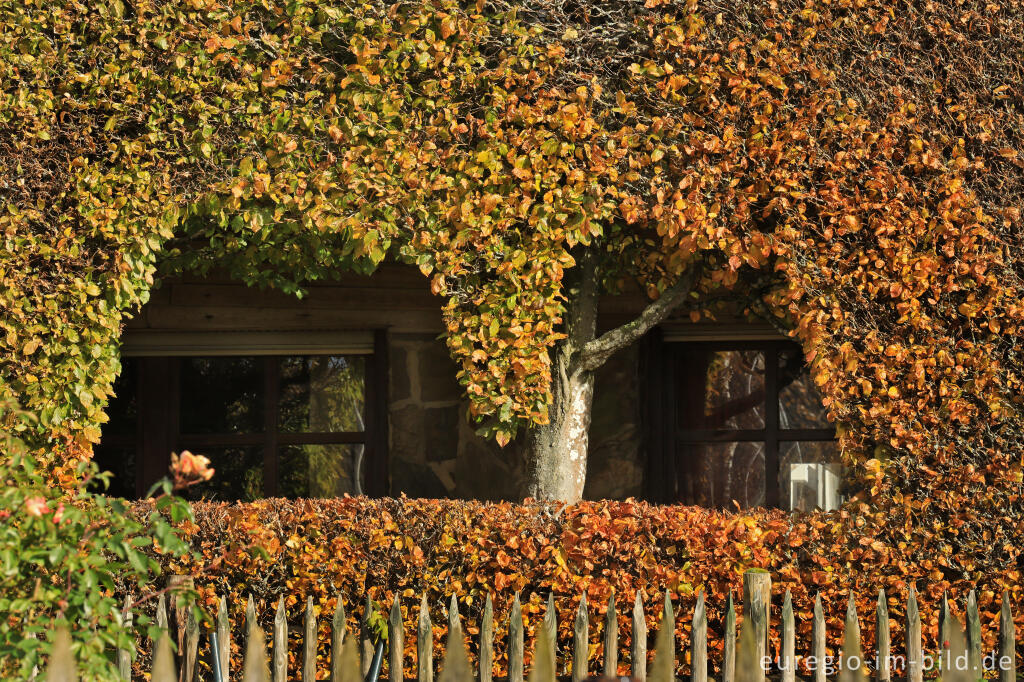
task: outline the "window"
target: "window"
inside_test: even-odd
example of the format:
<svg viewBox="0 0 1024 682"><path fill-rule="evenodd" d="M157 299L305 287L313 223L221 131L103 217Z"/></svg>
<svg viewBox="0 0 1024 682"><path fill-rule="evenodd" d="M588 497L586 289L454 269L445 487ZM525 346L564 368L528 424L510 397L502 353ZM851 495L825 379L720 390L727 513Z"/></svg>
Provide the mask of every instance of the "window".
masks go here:
<svg viewBox="0 0 1024 682"><path fill-rule="evenodd" d="M802 510L835 508L839 503L840 471L834 430L807 371L800 348L788 341L765 340L761 341L700 341L648 344L647 374L649 391L647 408L649 464L649 489L653 499L721 508L771 506Z"/></svg>
<svg viewBox="0 0 1024 682"><path fill-rule="evenodd" d="M190 497L224 500L251 500L263 497L330 497L351 494L383 494L386 490L386 454L382 440L381 377L377 354L259 355L229 355L126 357L108 410L110 420L95 451L99 466L114 473L110 494L138 498L166 472L171 452L186 449L209 457L217 473L212 480L189 489Z"/></svg>

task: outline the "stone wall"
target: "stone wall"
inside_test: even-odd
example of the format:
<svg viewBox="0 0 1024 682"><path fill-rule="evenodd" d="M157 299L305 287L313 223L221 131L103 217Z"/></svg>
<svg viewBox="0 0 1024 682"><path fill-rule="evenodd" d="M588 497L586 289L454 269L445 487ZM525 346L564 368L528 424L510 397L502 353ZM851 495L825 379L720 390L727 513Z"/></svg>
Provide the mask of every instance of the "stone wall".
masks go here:
<svg viewBox="0 0 1024 682"><path fill-rule="evenodd" d="M467 415L461 389L455 378L457 369L442 341L432 334L401 333L389 336L390 390L390 460L391 494L418 497L455 497L488 500L518 500L524 487L525 459L515 441L504 448L476 435ZM643 480L643 465L640 444L637 351L634 347L615 356L599 371L596 381L586 495L590 499L641 496Z"/></svg>

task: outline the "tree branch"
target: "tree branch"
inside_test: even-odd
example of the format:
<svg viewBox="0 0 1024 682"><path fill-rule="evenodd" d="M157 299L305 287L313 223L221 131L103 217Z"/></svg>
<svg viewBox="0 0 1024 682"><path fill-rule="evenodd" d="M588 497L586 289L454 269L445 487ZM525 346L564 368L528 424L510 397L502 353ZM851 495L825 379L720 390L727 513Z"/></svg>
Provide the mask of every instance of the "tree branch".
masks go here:
<svg viewBox="0 0 1024 682"><path fill-rule="evenodd" d="M647 306L636 319L609 331L585 344L580 353L579 368L584 371L593 371L602 365L617 351L633 343L655 326L661 322L679 305L683 302L692 289L697 276L696 268L692 268L674 285L663 293L658 299Z"/></svg>

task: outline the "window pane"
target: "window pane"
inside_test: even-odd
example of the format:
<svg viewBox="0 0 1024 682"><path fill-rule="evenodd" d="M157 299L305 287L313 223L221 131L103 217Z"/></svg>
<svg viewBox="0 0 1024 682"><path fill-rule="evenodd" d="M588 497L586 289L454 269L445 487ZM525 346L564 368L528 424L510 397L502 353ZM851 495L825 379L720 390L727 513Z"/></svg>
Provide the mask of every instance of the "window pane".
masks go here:
<svg viewBox="0 0 1024 682"><path fill-rule="evenodd" d="M365 430L364 411L365 358L361 356L313 356L309 357L286 357L281 360L281 388L278 426L282 432L361 432Z"/></svg>
<svg viewBox="0 0 1024 682"><path fill-rule="evenodd" d="M251 357L213 357L209 358L181 358L181 432L191 434L222 433L258 433L263 431L263 359Z"/></svg>
<svg viewBox="0 0 1024 682"><path fill-rule="evenodd" d="M111 472L110 487L105 489L99 482L92 488L95 492L104 494L114 497L133 499L137 498L136 491L136 479L135 466L136 450L134 446L127 446L105 445L101 443L94 447L94 459L101 472Z"/></svg>
<svg viewBox="0 0 1024 682"><path fill-rule="evenodd" d="M765 446L763 442L731 442L686 444L680 445L679 468L679 498L682 503L711 507L723 507L734 508L734 500L741 509L765 505Z"/></svg>
<svg viewBox="0 0 1024 682"><path fill-rule="evenodd" d="M188 488L185 495L189 500L206 499L225 501L252 501L263 497L263 449L258 447L222 447L207 449L197 453L208 457L215 472L211 480Z"/></svg>
<svg viewBox="0 0 1024 682"><path fill-rule="evenodd" d="M279 469L280 479L280 493L287 497L336 497L347 493L355 495L364 492L360 481L365 480L366 462L364 456L365 449L363 444L305 444L285 447L281 449Z"/></svg>
<svg viewBox="0 0 1024 682"><path fill-rule="evenodd" d="M838 461L839 457L837 443L833 441L780 442L780 463L779 480L781 505L792 510L808 511L818 508L826 510L836 509L841 502L840 489L842 468Z"/></svg>
<svg viewBox="0 0 1024 682"><path fill-rule="evenodd" d="M685 353L679 358L680 400L680 426L684 429L763 429L765 425L765 365L763 351L719 351L695 349Z"/></svg>
<svg viewBox="0 0 1024 682"><path fill-rule="evenodd" d="M101 442L95 445L93 458L100 470L111 472L110 487L105 489L98 483L93 489L115 497L136 498L136 484L135 461L138 444L138 381L139 361L134 358L122 358L122 370L113 385L114 395L110 398L106 410L109 421L102 426Z"/></svg>
<svg viewBox="0 0 1024 682"><path fill-rule="evenodd" d="M781 351L779 358L779 426L783 429L798 429L831 428L821 397L814 384L807 368L804 364L802 352L798 350Z"/></svg>
<svg viewBox="0 0 1024 682"><path fill-rule="evenodd" d="M121 372L115 380L113 387L114 395L110 398L106 410L109 420L102 428L102 435L129 436L133 438L137 435L138 413L137 391L138 387L138 360L134 358L123 358Z"/></svg>

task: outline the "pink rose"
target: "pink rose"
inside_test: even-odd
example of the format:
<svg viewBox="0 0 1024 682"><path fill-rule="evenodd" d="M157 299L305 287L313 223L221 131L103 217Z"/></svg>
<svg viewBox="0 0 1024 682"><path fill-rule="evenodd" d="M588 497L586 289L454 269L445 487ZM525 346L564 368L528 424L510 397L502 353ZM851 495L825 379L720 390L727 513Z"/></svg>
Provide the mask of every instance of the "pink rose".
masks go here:
<svg viewBox="0 0 1024 682"><path fill-rule="evenodd" d="M41 496L34 496L26 499L25 503L26 511L29 516L38 517L50 512L46 499Z"/></svg>
<svg viewBox="0 0 1024 682"><path fill-rule="evenodd" d="M171 470L177 482L187 484L200 481L207 481L211 479L214 473L214 469L210 467L210 461L206 456L196 455L185 449L180 454L172 453L171 458Z"/></svg>

